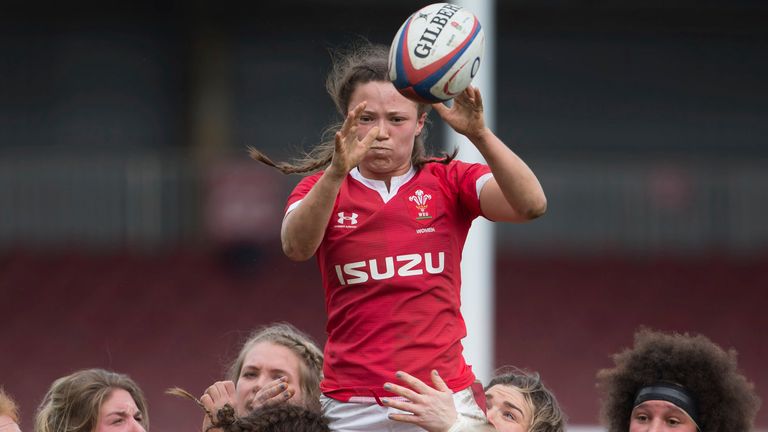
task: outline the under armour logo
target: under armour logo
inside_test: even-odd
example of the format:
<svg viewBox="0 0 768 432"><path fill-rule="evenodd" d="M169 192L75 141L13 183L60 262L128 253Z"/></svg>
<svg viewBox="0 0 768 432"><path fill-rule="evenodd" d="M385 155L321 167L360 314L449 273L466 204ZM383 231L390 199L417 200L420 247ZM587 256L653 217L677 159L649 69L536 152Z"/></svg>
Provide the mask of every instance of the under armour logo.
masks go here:
<svg viewBox="0 0 768 432"><path fill-rule="evenodd" d="M345 224L345 221L352 225L356 225L357 224L357 220L358 214L353 212L351 216L347 216L346 217L345 212L341 212L337 213L338 218L337 223L342 225Z"/></svg>

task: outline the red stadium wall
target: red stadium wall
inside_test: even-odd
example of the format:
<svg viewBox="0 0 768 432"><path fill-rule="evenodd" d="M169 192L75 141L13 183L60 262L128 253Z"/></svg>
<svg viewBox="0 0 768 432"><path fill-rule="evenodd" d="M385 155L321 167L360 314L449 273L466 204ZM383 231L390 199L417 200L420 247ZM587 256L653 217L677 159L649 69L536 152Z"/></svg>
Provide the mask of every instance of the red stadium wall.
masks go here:
<svg viewBox="0 0 768 432"><path fill-rule="evenodd" d="M80 368L101 367L128 373L143 387L150 402L151 429L166 431L198 430L201 414L193 403L162 394L167 387L180 386L198 394L222 375L227 362L235 355L237 342L256 326L279 320L290 321L322 342L324 319L323 296L314 262L293 263L284 258L242 249L235 255L218 255L203 251L182 251L152 255L117 254L95 255L80 253L43 254L17 252L0 255L0 291L2 298L0 382L22 406L23 430L31 430L34 410L53 379ZM526 257L506 255L499 260L496 321L497 366L510 364L539 371L564 404L573 424L595 424L599 405L593 383L596 370L610 365L609 354L631 344L632 331L640 325L669 330L702 332L724 346L738 349L741 368L754 381L763 400L768 399L768 345L765 333L768 328L766 289L768 285L768 256L741 259L722 257L633 259L617 257ZM768 427L768 414L762 409L758 424Z"/></svg>

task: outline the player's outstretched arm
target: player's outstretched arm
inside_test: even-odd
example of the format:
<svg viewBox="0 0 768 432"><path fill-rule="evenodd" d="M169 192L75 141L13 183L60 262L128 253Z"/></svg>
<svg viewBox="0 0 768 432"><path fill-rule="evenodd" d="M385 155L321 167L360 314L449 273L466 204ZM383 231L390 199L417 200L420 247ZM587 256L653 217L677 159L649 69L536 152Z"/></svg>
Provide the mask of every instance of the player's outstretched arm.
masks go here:
<svg viewBox="0 0 768 432"><path fill-rule="evenodd" d="M309 192L302 200L300 205L286 215L282 222L281 239L283 251L288 258L297 261L303 261L312 257L322 241L325 230L333 208L334 202L344 178L335 176L326 171Z"/></svg>
<svg viewBox="0 0 768 432"><path fill-rule="evenodd" d="M331 216L336 197L343 182L348 173L360 162L379 132L379 127L373 127L363 139L357 139L357 130L360 117L367 103L363 102L349 112L340 130L336 133L334 154L331 164L325 171L309 192L302 200L299 206L287 214L283 221L281 232L282 247L285 254L292 260L303 261L312 257L322 241L326 227Z"/></svg>
<svg viewBox="0 0 768 432"><path fill-rule="evenodd" d="M451 391L436 371L432 370L431 377L434 385L434 389L418 379L404 372L397 372L396 376L408 387L386 382L384 389L409 400L405 401L386 398L381 400L383 405L408 412L405 414L390 414L389 419L414 424L430 432L446 432L450 430L458 418Z"/></svg>
<svg viewBox="0 0 768 432"><path fill-rule="evenodd" d="M476 146L490 167L494 178L486 183L480 194L480 204L484 215L494 221L522 222L536 218L545 213L547 202L542 188L536 176L523 160L510 149L489 129L485 126L482 99L479 89L471 86L454 99L454 104L450 108L441 103L432 105L439 114L455 131L464 135Z"/></svg>

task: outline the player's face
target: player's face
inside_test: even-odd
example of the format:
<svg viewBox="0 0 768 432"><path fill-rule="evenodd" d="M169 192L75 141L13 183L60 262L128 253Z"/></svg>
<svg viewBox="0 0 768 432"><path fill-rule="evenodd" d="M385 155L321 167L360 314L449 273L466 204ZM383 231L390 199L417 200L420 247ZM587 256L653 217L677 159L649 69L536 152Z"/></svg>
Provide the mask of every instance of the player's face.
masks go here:
<svg viewBox="0 0 768 432"><path fill-rule="evenodd" d="M100 407L97 422L93 432L146 432L142 422L143 416L129 392L123 389L118 388L112 390L111 394L107 397Z"/></svg>
<svg viewBox="0 0 768 432"><path fill-rule="evenodd" d="M366 100L367 105L360 119L357 135L360 140L375 126L379 126L379 133L366 155L359 165L360 172L367 178L387 181L391 177L405 174L411 166L411 156L415 138L423 128L426 114L419 116L417 103L406 98L400 94L390 82L376 81L358 85L351 96L349 107L354 107Z"/></svg>
<svg viewBox="0 0 768 432"><path fill-rule="evenodd" d="M487 417L490 423L494 426L496 430L504 432L525 432L529 429L533 413L532 406L518 389L512 386L498 384L493 386L486 391L487 408Z"/></svg>
<svg viewBox="0 0 768 432"><path fill-rule="evenodd" d="M304 404L304 397L300 385L300 359L287 347L269 342L262 342L254 345L248 352L245 357L236 386L236 411L239 416L244 416L258 406L258 401L254 406L254 399L259 390L281 377L285 377L287 390L292 392L293 396L289 399L289 403Z"/></svg>
<svg viewBox="0 0 768 432"><path fill-rule="evenodd" d="M6 415L0 415L0 432L21 432L19 427L17 423L10 417Z"/></svg>
<svg viewBox="0 0 768 432"><path fill-rule="evenodd" d="M670 402L653 400L644 402L633 409L631 416L629 432L663 432L667 431L680 432L696 432L696 426L692 419L682 410Z"/></svg>

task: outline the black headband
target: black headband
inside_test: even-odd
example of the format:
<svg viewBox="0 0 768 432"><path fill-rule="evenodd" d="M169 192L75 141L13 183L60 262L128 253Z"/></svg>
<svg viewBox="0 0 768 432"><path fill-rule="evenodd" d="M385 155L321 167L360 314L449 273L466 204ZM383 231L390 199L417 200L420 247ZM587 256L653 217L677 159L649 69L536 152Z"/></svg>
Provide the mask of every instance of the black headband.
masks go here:
<svg viewBox="0 0 768 432"><path fill-rule="evenodd" d="M697 408L693 395L683 387L675 384L663 382L658 382L648 386L644 387L639 390L635 398L633 407L636 407L642 403L651 400L660 400L670 402L687 413L699 429L699 420Z"/></svg>

